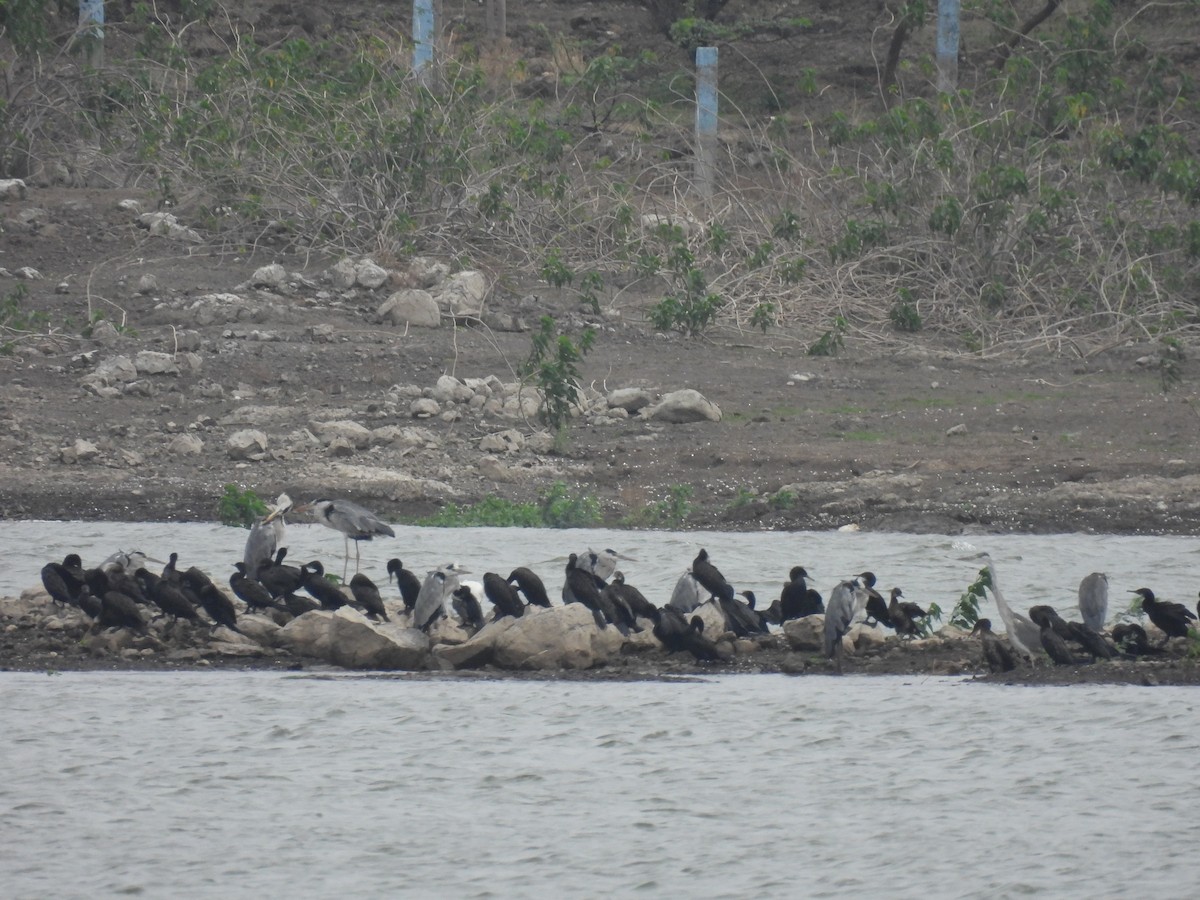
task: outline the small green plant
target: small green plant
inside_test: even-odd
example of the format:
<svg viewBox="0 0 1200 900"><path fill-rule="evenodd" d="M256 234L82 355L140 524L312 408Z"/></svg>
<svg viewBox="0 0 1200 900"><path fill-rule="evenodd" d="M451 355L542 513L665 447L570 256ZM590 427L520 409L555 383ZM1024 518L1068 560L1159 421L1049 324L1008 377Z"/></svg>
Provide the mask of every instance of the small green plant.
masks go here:
<svg viewBox="0 0 1200 900"><path fill-rule="evenodd" d="M218 501L218 519L224 525L237 527L250 528L255 520L267 514L268 508L252 489L240 490L237 485L230 483L225 485L224 493Z"/></svg>
<svg viewBox="0 0 1200 900"><path fill-rule="evenodd" d="M24 283L17 283L11 290L0 298L0 355L11 355L16 343L8 337L15 338L44 328L48 322L48 318L44 312L27 309L24 303L28 297L28 291Z"/></svg>
<svg viewBox="0 0 1200 900"><path fill-rule="evenodd" d="M917 332L921 330L923 324L916 306L912 301L912 292L907 288L902 288L898 291L899 297L889 310L889 318L896 330L904 332Z"/></svg>
<svg viewBox="0 0 1200 900"><path fill-rule="evenodd" d="M598 315L601 311L599 296L604 288L604 279L600 273L593 270L585 273L581 276L579 289L580 299L592 312Z"/></svg>
<svg viewBox="0 0 1200 900"><path fill-rule="evenodd" d="M576 341L568 335L559 333L554 318L545 314L540 321L540 330L533 335L530 354L521 370L523 376L532 380L542 392L544 398L541 410L542 421L561 434L569 424L572 408L578 401L580 393L579 380L579 365L595 340L595 332L589 328L584 330Z"/></svg>
<svg viewBox="0 0 1200 900"><path fill-rule="evenodd" d="M659 527L677 527L683 525L690 514L692 507L690 501L693 491L691 485L675 485L669 488L667 498L649 503L624 518L623 524L634 527L654 528Z"/></svg>
<svg viewBox="0 0 1200 900"><path fill-rule="evenodd" d="M793 491L782 489L771 498L771 504L774 508L782 510L789 510L794 508L798 502L798 497Z"/></svg>
<svg viewBox="0 0 1200 900"><path fill-rule="evenodd" d="M750 322L751 326L760 328L764 334L776 323L776 308L773 302L763 301L756 305L750 316Z"/></svg>
<svg viewBox="0 0 1200 900"><path fill-rule="evenodd" d="M589 527L599 524L602 518L599 502L595 496L585 493L573 492L562 482L556 482L543 497L540 506L543 526L555 528L580 528Z"/></svg>
<svg viewBox="0 0 1200 900"><path fill-rule="evenodd" d="M572 491L562 482L557 482L536 502L518 502L493 496L474 504L465 505L449 504L433 515L417 520L417 524L434 527L513 527L520 528L547 527L558 528L589 527L599 524L601 520L599 501L592 495Z"/></svg>
<svg viewBox="0 0 1200 900"><path fill-rule="evenodd" d="M844 317L836 316L830 329L823 334L814 344L809 347L807 352L809 356L835 356L844 349L844 337L849 325Z"/></svg>
<svg viewBox="0 0 1200 900"><path fill-rule="evenodd" d="M679 330L691 336L699 335L714 323L726 300L720 295L709 291L706 275L696 264L695 257L684 241L681 230L676 227L672 229L660 228L660 239L673 241L667 249L667 261L674 290L649 309L648 316L653 326L660 331Z"/></svg>
<svg viewBox="0 0 1200 900"><path fill-rule="evenodd" d="M985 566L980 571L978 576L974 582L968 586L955 605L951 612L949 622L951 626L965 630L972 629L980 617L980 601L986 597L986 588L990 586L990 572Z"/></svg>
<svg viewBox="0 0 1200 900"><path fill-rule="evenodd" d="M942 620L943 614L939 605L935 602L931 602L927 607L926 616L919 620L919 630L921 637L928 637L936 631Z"/></svg>
<svg viewBox="0 0 1200 900"><path fill-rule="evenodd" d="M542 279L555 288L560 288L571 285L574 280L574 271L568 267L562 259L560 251L556 249L550 249L540 271Z"/></svg>

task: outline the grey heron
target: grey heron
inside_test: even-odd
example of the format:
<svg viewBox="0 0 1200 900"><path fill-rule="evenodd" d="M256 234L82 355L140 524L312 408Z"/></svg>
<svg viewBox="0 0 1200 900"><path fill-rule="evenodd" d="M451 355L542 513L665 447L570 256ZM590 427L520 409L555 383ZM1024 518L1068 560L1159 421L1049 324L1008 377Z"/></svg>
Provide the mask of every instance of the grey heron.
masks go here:
<svg viewBox="0 0 1200 900"><path fill-rule="evenodd" d="M252 526L245 545L243 559L246 573L252 578L262 562L271 560L280 546L284 543L286 527L285 515L292 509L292 503L287 494L281 494L266 515L256 521Z"/></svg>
<svg viewBox="0 0 1200 900"><path fill-rule="evenodd" d="M577 567L585 571L589 572L602 582L607 582L615 571L619 560L625 560L630 559L609 548L598 552L593 550L589 547L585 553L578 555Z"/></svg>
<svg viewBox="0 0 1200 900"><path fill-rule="evenodd" d="M1154 625L1164 632L1166 639L1173 637L1187 637L1191 621L1195 621L1197 616L1180 603L1158 600L1150 588L1140 588L1130 592L1139 595L1142 599L1142 608Z"/></svg>
<svg viewBox="0 0 1200 900"><path fill-rule="evenodd" d="M453 565L447 564L429 572L423 582L414 610L413 626L423 631L427 631L434 621L445 613L445 602L461 584L457 567Z"/></svg>
<svg viewBox="0 0 1200 900"><path fill-rule="evenodd" d="M693 576L689 569L681 575L674 588L668 606L685 614L693 611L705 601L701 585Z"/></svg>
<svg viewBox="0 0 1200 900"><path fill-rule="evenodd" d="M971 634L980 636L984 659L991 673L999 673L1011 671L1015 668L1015 661L1012 650L1000 637L992 632L990 619L982 618L976 622Z"/></svg>
<svg viewBox="0 0 1200 900"><path fill-rule="evenodd" d="M866 594L856 580L845 580L836 585L831 592L825 615L823 639L823 647L826 658L836 659L837 670L840 675L842 671L842 639L846 635L855 616L866 601Z"/></svg>
<svg viewBox="0 0 1200 900"><path fill-rule="evenodd" d="M1025 616L1012 610L1004 598L999 588L995 568L990 556L985 552L975 557L983 560L989 575L988 588L992 593L1012 647L1019 653L1032 661L1036 649L1041 646L1041 629Z"/></svg>
<svg viewBox="0 0 1200 900"><path fill-rule="evenodd" d="M395 537L394 530L366 508L347 500L318 499L296 508L295 513L310 512L315 521L343 534L345 543L345 561L343 581L348 570L348 546L350 540L354 540L356 547L356 573L360 564L359 541L370 540L377 536Z"/></svg>
<svg viewBox="0 0 1200 900"><path fill-rule="evenodd" d="M1082 578L1078 590L1078 604L1081 616L1085 625L1097 632L1101 631L1105 626L1108 601L1108 580L1106 574L1098 572L1094 572Z"/></svg>

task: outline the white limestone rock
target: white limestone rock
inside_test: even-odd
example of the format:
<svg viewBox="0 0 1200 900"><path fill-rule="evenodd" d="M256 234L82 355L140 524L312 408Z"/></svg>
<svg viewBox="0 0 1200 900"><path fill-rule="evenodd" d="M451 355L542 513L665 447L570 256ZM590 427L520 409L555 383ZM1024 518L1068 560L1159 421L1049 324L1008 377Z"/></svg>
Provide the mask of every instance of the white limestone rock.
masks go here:
<svg viewBox="0 0 1200 900"><path fill-rule="evenodd" d="M483 313L484 303L488 290L487 278L482 272L471 270L455 273L445 281L436 295L435 299L440 309L445 313L457 319L472 318L480 318Z"/></svg>
<svg viewBox="0 0 1200 900"><path fill-rule="evenodd" d="M226 447L228 457L233 460L239 460L260 461L265 458L268 447L268 439L265 433L256 429L244 429L233 433L227 438Z"/></svg>
<svg viewBox="0 0 1200 900"><path fill-rule="evenodd" d="M695 389L682 389L664 395L658 403L643 410L643 417L657 421L675 424L680 424L704 421L720 422L722 416L719 408Z"/></svg>
<svg viewBox="0 0 1200 900"><path fill-rule="evenodd" d="M398 326L406 326L431 328L440 327L441 315L438 304L429 292L421 289L406 289L391 294L378 309L378 315L383 322Z"/></svg>

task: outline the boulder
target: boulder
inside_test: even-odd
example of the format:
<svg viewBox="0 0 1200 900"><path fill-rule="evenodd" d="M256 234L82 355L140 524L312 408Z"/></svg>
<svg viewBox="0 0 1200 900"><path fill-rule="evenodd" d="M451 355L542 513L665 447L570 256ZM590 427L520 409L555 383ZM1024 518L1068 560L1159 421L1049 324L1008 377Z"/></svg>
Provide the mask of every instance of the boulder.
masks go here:
<svg viewBox="0 0 1200 900"><path fill-rule="evenodd" d="M25 199L27 190L25 182L21 179L17 178L0 179L0 196L7 200L21 200Z"/></svg>
<svg viewBox="0 0 1200 900"><path fill-rule="evenodd" d="M93 442L80 438L74 441L72 445L60 449L60 459L65 463L89 462L97 458L101 452Z"/></svg>
<svg viewBox="0 0 1200 900"><path fill-rule="evenodd" d="M440 309L430 292L419 289L406 289L391 294L378 309L378 314L382 321L398 326L428 327L432 328L440 326L441 316Z"/></svg>
<svg viewBox="0 0 1200 900"><path fill-rule="evenodd" d="M327 273L334 288L340 290L346 290L354 286L357 275L354 262L349 259L342 259L329 269Z"/></svg>
<svg viewBox="0 0 1200 900"><path fill-rule="evenodd" d="M429 257L422 257L418 256L411 260L408 267L408 273L411 279L422 288L429 288L435 286L449 275L450 269L447 264Z"/></svg>
<svg viewBox="0 0 1200 900"><path fill-rule="evenodd" d="M579 603L548 608L530 607L520 619L506 617L488 624L469 640L457 646L438 648L438 659L457 668L475 668L489 663L505 669L529 670L586 669L602 664L619 652L626 640L614 626L599 629L590 610Z"/></svg>
<svg viewBox="0 0 1200 900"><path fill-rule="evenodd" d="M205 445L201 438L193 434L178 434L171 439L167 446L168 453L175 456L192 456L201 454Z"/></svg>
<svg viewBox="0 0 1200 900"><path fill-rule="evenodd" d="M429 418L439 414L441 410L439 404L431 398L418 398L411 403L410 408L410 415L415 418Z"/></svg>
<svg viewBox="0 0 1200 900"><path fill-rule="evenodd" d="M432 390L432 398L439 403L456 402L465 403L473 398L474 392L462 382L453 376L444 374L440 376Z"/></svg>
<svg viewBox="0 0 1200 900"><path fill-rule="evenodd" d="M360 450L369 448L372 441L372 431L361 424L351 420L340 420L325 422L309 422L309 429L328 446L339 438L350 445L354 449Z"/></svg>
<svg viewBox="0 0 1200 900"><path fill-rule="evenodd" d="M372 260L365 258L354 265L356 283L364 288L373 289L380 287L388 280L389 275L387 271Z"/></svg>
<svg viewBox="0 0 1200 900"><path fill-rule="evenodd" d="M822 652L823 648L824 621L825 616L817 614L787 621L783 626L783 633L792 649L801 652Z"/></svg>
<svg viewBox="0 0 1200 900"><path fill-rule="evenodd" d="M141 375L171 374L176 376L179 372L179 367L173 354L169 353L153 351L139 351L133 361L136 372Z"/></svg>
<svg viewBox="0 0 1200 900"><path fill-rule="evenodd" d="M457 273L446 280L435 298L440 309L445 313L457 319L468 318L478 318L482 316L484 302L488 289L487 279L482 272L471 270Z"/></svg>
<svg viewBox="0 0 1200 900"><path fill-rule="evenodd" d="M525 443L523 434L515 429L508 429L503 431L486 435L481 438L479 444L479 450L486 452L503 452L507 453L516 452L522 449Z"/></svg>
<svg viewBox="0 0 1200 900"><path fill-rule="evenodd" d="M413 670L425 668L429 657L430 640L418 630L396 623L374 623L356 609L346 606L335 611L315 610L294 619L273 635L274 642L298 655L322 659L339 666L355 669L396 669Z"/></svg>
<svg viewBox="0 0 1200 900"><path fill-rule="evenodd" d="M247 460L258 461L264 459L268 446L267 436L261 431L254 429L244 429L233 433L227 438L226 447L229 458L235 460Z"/></svg>
<svg viewBox="0 0 1200 900"><path fill-rule="evenodd" d="M634 413L650 405L652 401L650 394L644 390L636 388L624 388L609 392L606 399L608 408L613 409L621 409L628 413Z"/></svg>
<svg viewBox="0 0 1200 900"><path fill-rule="evenodd" d="M134 381L137 377L137 370L134 362L124 355L106 358L99 364L90 377L98 380L104 384L109 385Z"/></svg>
<svg viewBox="0 0 1200 900"><path fill-rule="evenodd" d="M706 421L720 422L722 417L720 409L695 389L682 389L664 395L657 404L646 408L642 411L643 417L654 420L674 424L679 424Z"/></svg>
<svg viewBox="0 0 1200 900"><path fill-rule="evenodd" d="M276 289L281 287L286 283L287 273L283 266L277 263L273 263L256 269L250 279L250 284L255 287L262 287L270 289Z"/></svg>

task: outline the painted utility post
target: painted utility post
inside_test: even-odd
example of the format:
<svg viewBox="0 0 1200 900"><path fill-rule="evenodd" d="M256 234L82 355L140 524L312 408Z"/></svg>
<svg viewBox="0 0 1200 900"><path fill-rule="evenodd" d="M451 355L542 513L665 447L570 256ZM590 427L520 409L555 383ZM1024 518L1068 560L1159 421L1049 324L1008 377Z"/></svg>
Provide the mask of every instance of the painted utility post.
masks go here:
<svg viewBox="0 0 1200 900"><path fill-rule="evenodd" d="M937 43L936 50L938 78L937 88L939 92L952 92L957 90L958 78L958 58L960 34L960 0L939 0L938 5Z"/></svg>
<svg viewBox="0 0 1200 900"><path fill-rule="evenodd" d="M696 50L697 81L696 94L696 154L695 177L699 189L705 200L713 195L714 170L717 150L718 101L717 79L718 61L718 49L714 47L701 47Z"/></svg>
<svg viewBox="0 0 1200 900"><path fill-rule="evenodd" d="M435 37L435 21L434 0L413 0L413 38L414 42L413 61L413 68L419 82L426 88L431 87L433 58Z"/></svg>
<svg viewBox="0 0 1200 900"><path fill-rule="evenodd" d="M103 65L104 11L104 5L103 0L79 0L79 37L82 43L88 64L94 68L99 68Z"/></svg>

